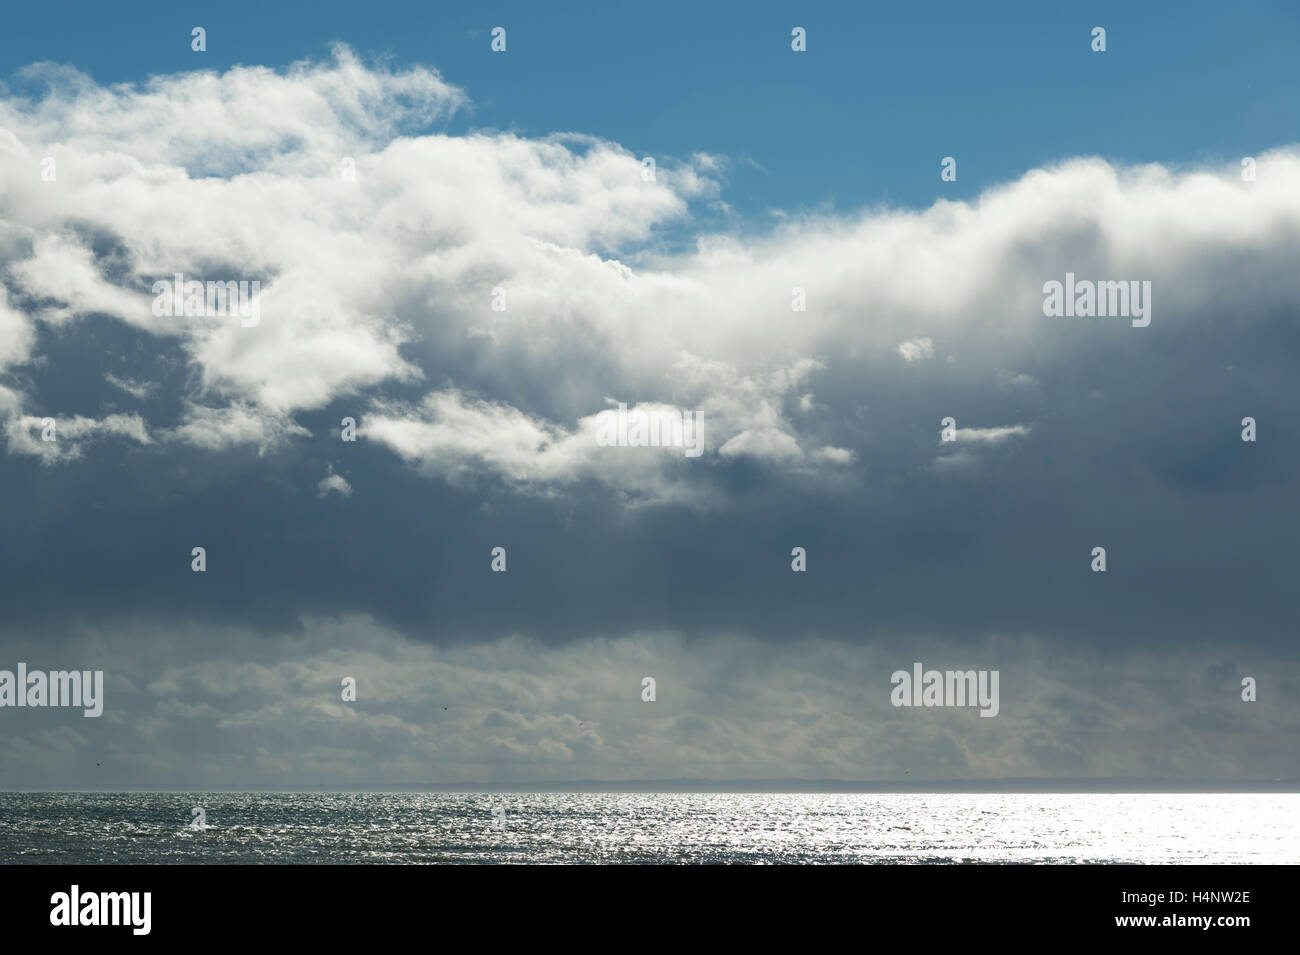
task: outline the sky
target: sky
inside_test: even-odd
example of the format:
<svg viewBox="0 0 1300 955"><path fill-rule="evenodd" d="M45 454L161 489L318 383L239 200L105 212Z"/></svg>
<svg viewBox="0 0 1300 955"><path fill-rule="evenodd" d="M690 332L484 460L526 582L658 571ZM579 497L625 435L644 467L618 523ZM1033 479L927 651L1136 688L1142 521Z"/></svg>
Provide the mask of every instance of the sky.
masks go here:
<svg viewBox="0 0 1300 955"><path fill-rule="evenodd" d="M1072 5L658 4L312 5L127 4L8 11L0 55L0 669L104 670L104 712L0 705L0 788L341 788L642 779L1211 779L1229 782L1300 778L1294 558L1300 222L1297 9L1287 4ZM997 716L973 708L895 706L891 675L917 664L1000 674ZM258 281L257 318L160 314L156 282ZM601 429L620 403L647 413L691 412L701 448L608 446ZM1147 317L1046 315L1047 282L1137 282Z"/></svg>

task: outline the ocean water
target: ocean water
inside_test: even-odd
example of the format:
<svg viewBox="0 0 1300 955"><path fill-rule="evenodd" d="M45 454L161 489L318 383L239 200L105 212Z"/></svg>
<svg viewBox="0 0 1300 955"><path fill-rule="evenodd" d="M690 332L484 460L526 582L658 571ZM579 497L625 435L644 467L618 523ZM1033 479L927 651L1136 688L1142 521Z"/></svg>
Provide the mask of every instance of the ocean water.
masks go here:
<svg viewBox="0 0 1300 955"><path fill-rule="evenodd" d="M10 793L0 793L0 863L43 864L146 863L913 863L1300 863L1300 794L794 794L620 793ZM192 807L203 808L207 828L192 829Z"/></svg>

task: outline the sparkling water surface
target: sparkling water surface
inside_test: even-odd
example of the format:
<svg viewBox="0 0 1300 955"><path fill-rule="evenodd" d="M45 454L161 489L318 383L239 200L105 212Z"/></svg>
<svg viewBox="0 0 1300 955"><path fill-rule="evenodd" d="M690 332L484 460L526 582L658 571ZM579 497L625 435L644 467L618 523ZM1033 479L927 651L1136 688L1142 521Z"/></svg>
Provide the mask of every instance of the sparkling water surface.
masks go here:
<svg viewBox="0 0 1300 955"><path fill-rule="evenodd" d="M0 793L0 863L40 864L65 863L902 863L1300 863L1300 794L936 794L476 793L10 793ZM208 827L199 832L189 827L192 807L204 808ZM495 808L504 807L504 828L494 829Z"/></svg>

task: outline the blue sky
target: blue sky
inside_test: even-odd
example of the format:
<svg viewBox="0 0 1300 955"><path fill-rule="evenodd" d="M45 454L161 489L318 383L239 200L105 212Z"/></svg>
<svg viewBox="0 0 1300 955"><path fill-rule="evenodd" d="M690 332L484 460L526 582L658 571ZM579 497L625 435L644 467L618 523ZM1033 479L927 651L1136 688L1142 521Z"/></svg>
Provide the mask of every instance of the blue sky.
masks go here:
<svg viewBox="0 0 1300 955"><path fill-rule="evenodd" d="M281 67L305 57L323 58L334 41L345 41L363 57L391 55L396 63L433 67L469 94L475 106L446 127L511 129L530 136L577 131L610 139L641 155L686 157L700 150L732 159L723 199L744 216L826 206L842 211L878 203L917 207L942 196L966 199L1043 164L1083 154L1126 162L1189 163L1251 155L1294 140L1300 119L1300 58L1294 56L1300 7L1292 3L1040 3L659 3L654 4L321 2L308 15L289 5L255 2L153 4L130 0L52 17L42 5L11 5L0 40L0 75L42 59L74 64L101 83L142 80L150 74L247 64ZM809 30L809 52L794 55L788 45L793 24ZM489 30L498 24L509 30L506 55L489 52ZM958 182L940 183L938 161L948 155L958 158ZM208 53L190 52L188 31L197 24L208 30ZM1096 24L1108 28L1108 52L1092 53L1089 33Z"/></svg>

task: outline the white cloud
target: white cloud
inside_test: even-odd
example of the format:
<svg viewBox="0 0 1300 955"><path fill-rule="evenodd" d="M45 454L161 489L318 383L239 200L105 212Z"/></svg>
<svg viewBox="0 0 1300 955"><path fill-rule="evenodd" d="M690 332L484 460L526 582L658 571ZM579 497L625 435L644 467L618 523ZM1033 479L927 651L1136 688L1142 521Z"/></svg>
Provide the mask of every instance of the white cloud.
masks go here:
<svg viewBox="0 0 1300 955"><path fill-rule="evenodd" d="M897 346L897 351L907 364L913 364L933 357L934 349L932 341L928 338L920 338L902 342Z"/></svg>
<svg viewBox="0 0 1300 955"><path fill-rule="evenodd" d="M260 454L283 443L293 436L309 436L310 432L283 416L262 408L242 402L225 407L215 408L191 404L187 407L181 425L162 433L165 440L182 442L211 451L220 451L244 445L257 445Z"/></svg>
<svg viewBox="0 0 1300 955"><path fill-rule="evenodd" d="M348 481L340 475L333 472L331 467L327 474L317 485L318 496L323 498L334 492L343 497L350 497L352 493L352 487Z"/></svg>
<svg viewBox="0 0 1300 955"><path fill-rule="evenodd" d="M852 464L855 457L854 452L850 449L841 448L830 446L825 446L814 451L812 455L814 460L823 461L836 465L845 466Z"/></svg>
<svg viewBox="0 0 1300 955"><path fill-rule="evenodd" d="M108 371L105 375L105 380L133 397L142 400L153 394L157 389L157 383L147 382L140 382L127 378L120 378Z"/></svg>
<svg viewBox="0 0 1300 955"><path fill-rule="evenodd" d="M28 360L35 340L35 331L33 323L21 312L9 306L7 290L0 285L0 372L4 371L7 366L24 363Z"/></svg>
<svg viewBox="0 0 1300 955"><path fill-rule="evenodd" d="M923 211L782 217L767 234L700 235L690 253L664 254L661 230L692 225L694 208L721 199L721 156L659 157L656 182L643 181L639 156L593 136L445 135L429 128L466 104L466 96L431 70L369 68L342 48L328 61L277 72L257 67L156 77L143 85L101 87L82 74L44 66L27 77L52 83L43 98L0 98L0 177L19 181L48 153L58 159L59 178L10 195L0 233L13 285L0 304L0 369L36 361L36 322L58 325L70 335L89 313L109 315L179 351L193 369L180 423L164 437L214 450L251 444L262 450L306 433L297 416L347 397L366 409L365 435L439 480L496 479L518 492L557 496L592 478L634 502L715 502L714 469L743 459L769 462L771 477L833 473L889 465L877 432L854 416L867 404L908 422L921 396L906 369L933 358L936 339L950 356L929 373L977 401L979 386L1028 403L1082 361L1139 362L1141 352L1100 331L1081 340L1041 313L1042 282L1065 273L1153 280L1156 298L1151 328L1128 330L1126 342L1200 334L1188 307L1230 293L1205 263L1236 257L1260 263L1249 293L1261 308L1295 308L1294 288L1256 278L1283 272L1287 236L1300 229L1300 154L1290 148L1259 156L1257 181L1242 184L1236 165L1184 174L1152 166L1124 170L1090 158L1032 172L969 203L940 202ZM594 417L610 394L643 404L699 410L705 422L706 457L687 466L670 455L600 454L591 441ZM150 284L179 272L195 279L262 281L261 324L153 316ZM14 422L30 402L17 379L0 387L12 450L34 454ZM959 440L990 447L1030 433L1020 425L960 431ZM809 311L791 313L790 289L808 289ZM355 159L355 182L338 175L344 157ZM490 307L497 287L507 289L506 311ZM933 427L914 425L923 444Z"/></svg>
<svg viewBox="0 0 1300 955"><path fill-rule="evenodd" d="M685 460L682 447L611 447L598 444L599 412L583 416L571 429L535 418L509 405L469 398L455 389L428 394L418 407L380 405L360 422L358 435L386 446L424 472L456 484L486 477L498 477L520 491L544 495L588 477L599 480L629 496L629 504L670 500L681 493L670 477L685 464L698 476L708 466L703 460ZM644 404L632 406L648 413L674 411L667 405Z"/></svg>
<svg viewBox="0 0 1300 955"><path fill-rule="evenodd" d="M965 442L995 445L1003 443L1014 437L1027 436L1031 430L1030 426L1017 425L986 428L957 428L955 434L958 442Z"/></svg>
<svg viewBox="0 0 1300 955"><path fill-rule="evenodd" d="M776 460L789 459L796 459L802 456L802 452L794 438L786 432L774 428L745 430L726 441L719 449L719 454L725 457L744 456Z"/></svg>
<svg viewBox="0 0 1300 955"><path fill-rule="evenodd" d="M144 445L152 443L145 422L137 414L111 414L99 420L78 415L66 418L44 417L14 413L4 421L4 428L10 452L38 457L46 465L80 459L88 442L112 438L124 439ZM46 420L53 423L52 440L45 440Z"/></svg>

